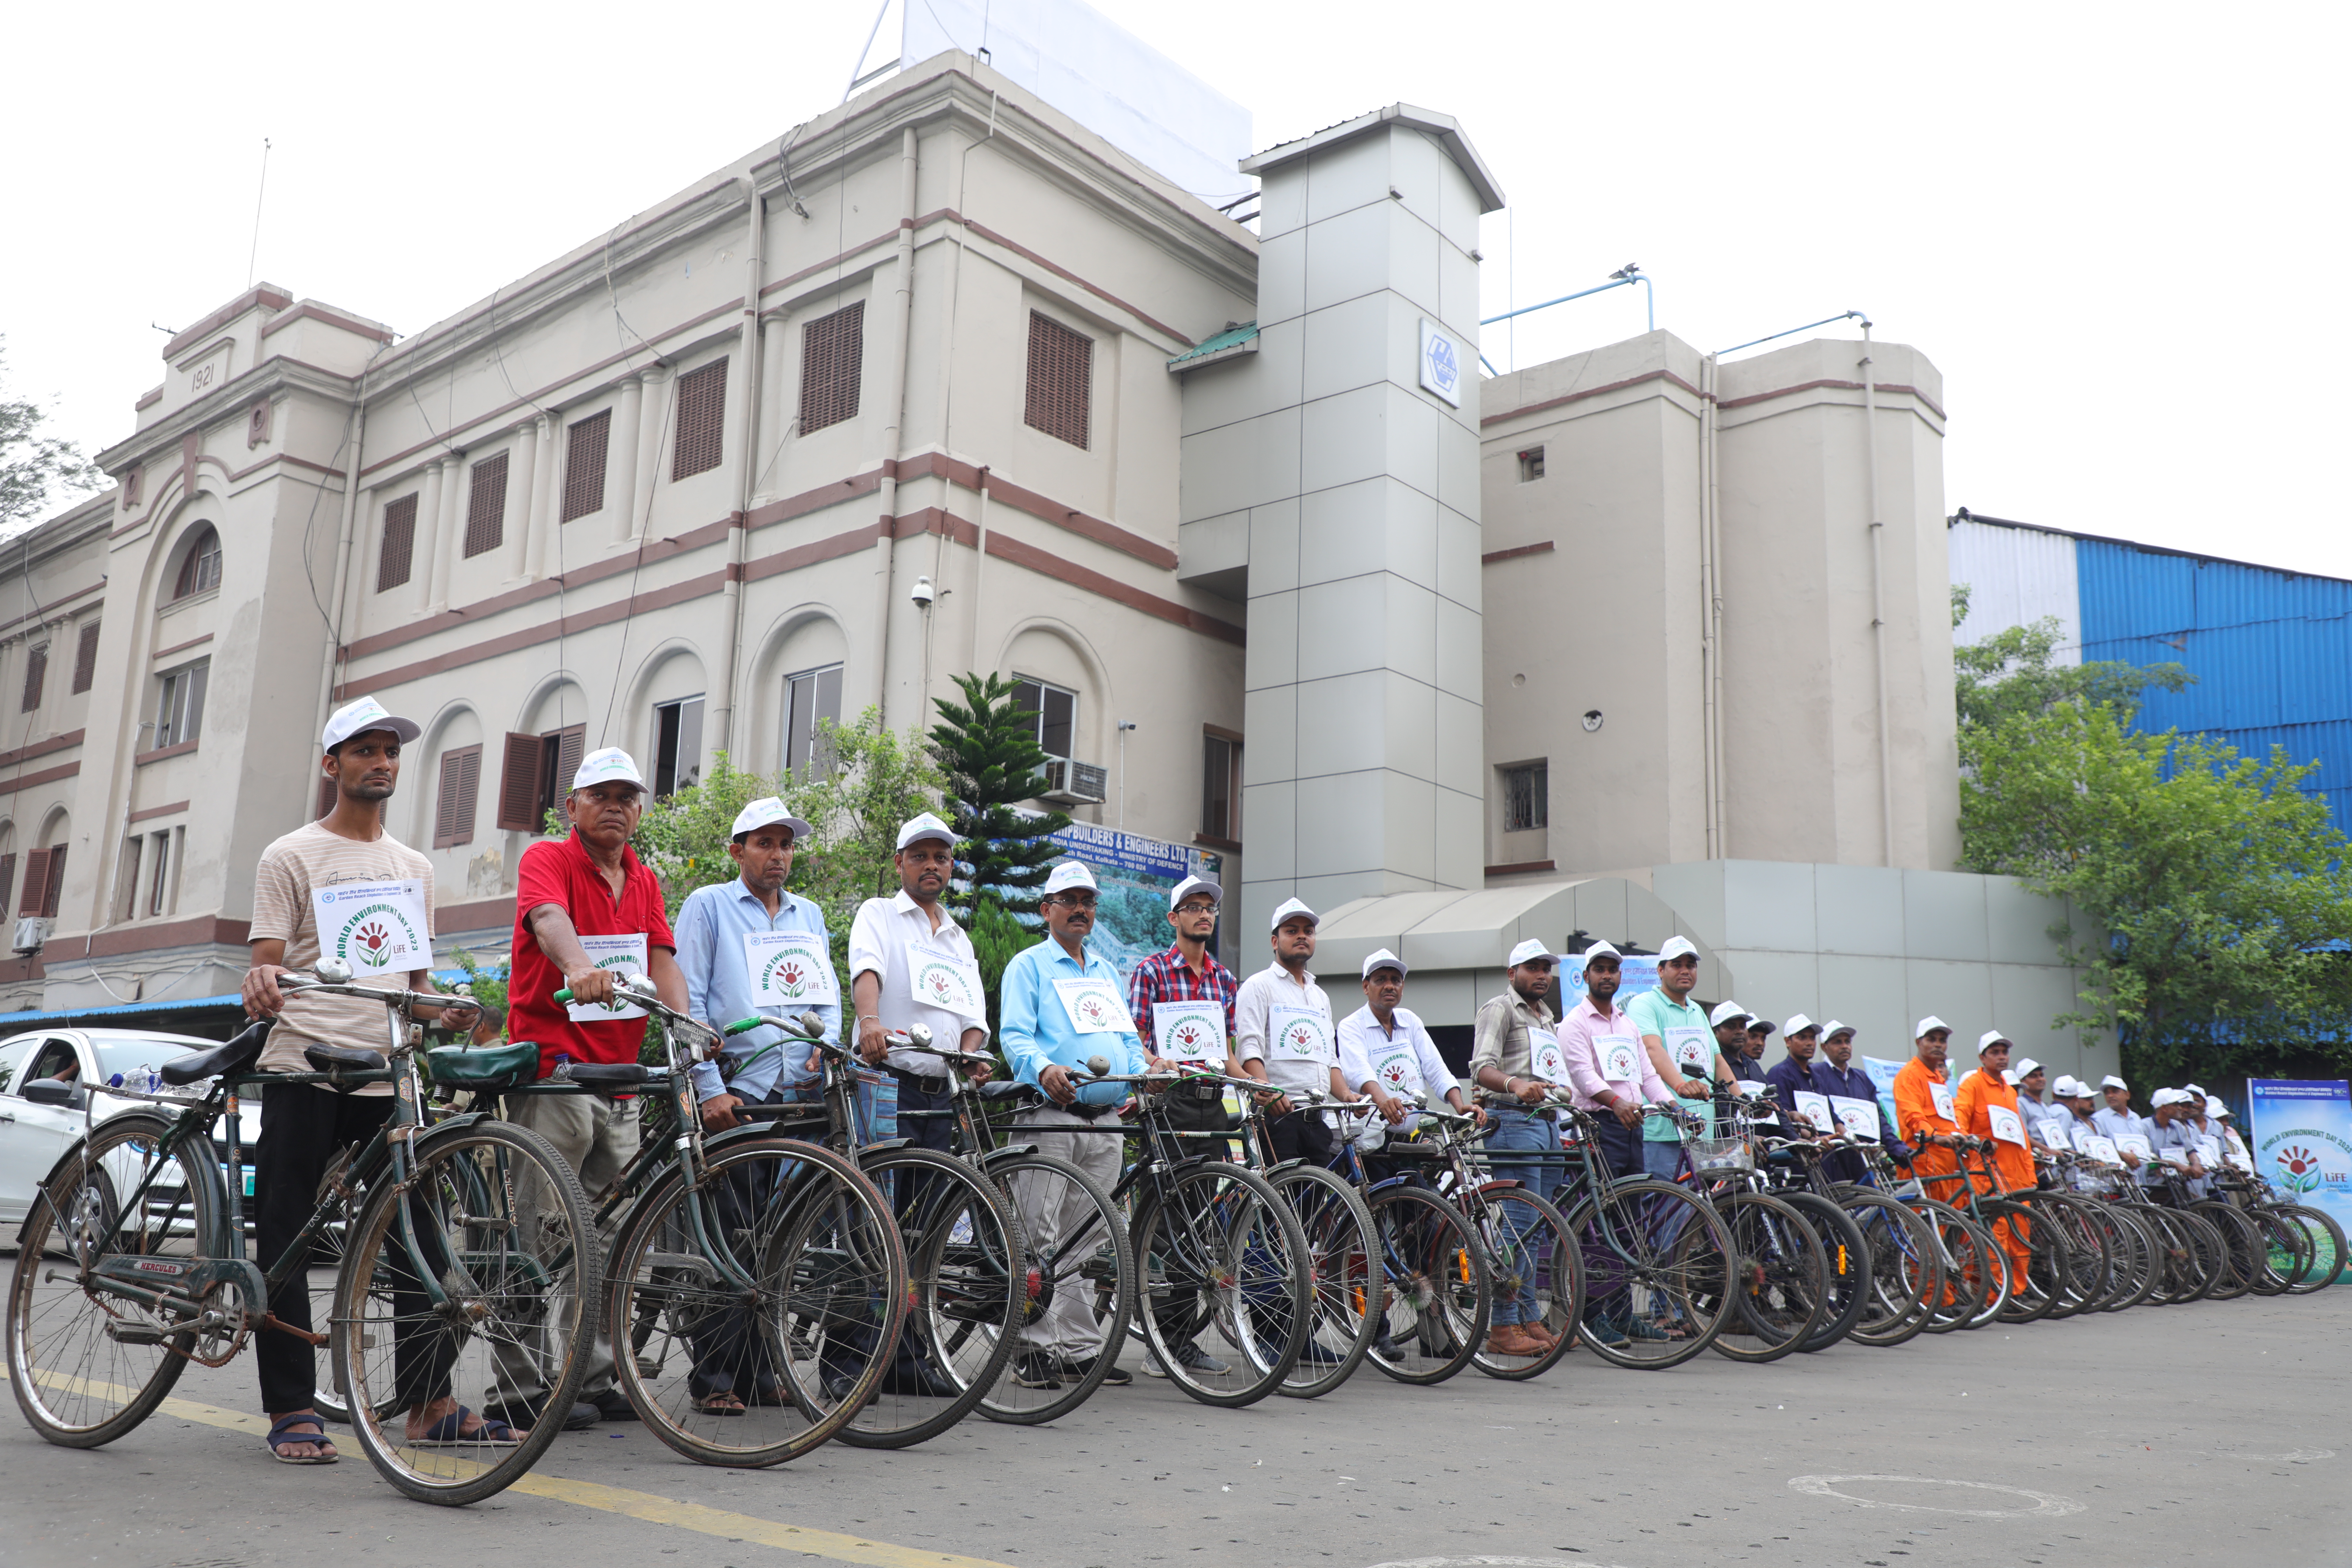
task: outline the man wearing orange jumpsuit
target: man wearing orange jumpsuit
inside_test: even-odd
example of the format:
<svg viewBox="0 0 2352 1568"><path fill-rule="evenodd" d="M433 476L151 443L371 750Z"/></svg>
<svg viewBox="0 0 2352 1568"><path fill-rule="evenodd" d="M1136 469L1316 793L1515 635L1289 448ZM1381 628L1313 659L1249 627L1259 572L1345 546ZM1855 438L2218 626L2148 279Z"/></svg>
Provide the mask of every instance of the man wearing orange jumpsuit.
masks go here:
<svg viewBox="0 0 2352 1568"><path fill-rule="evenodd" d="M1978 1047L1979 1067L1959 1084L1955 1098L1955 1119L1962 1131L1985 1141L1989 1148L1970 1166L1970 1181L1977 1190L1997 1197L2008 1192L2032 1191L2037 1184L2036 1171L2015 1089L2007 1082L2006 1071L2013 1045L1996 1029L1987 1031ZM2022 1282L2032 1250L2012 1219L2002 1219L1993 1228L2011 1261L2013 1279ZM1988 1156L1999 1179L1999 1189L1980 1170Z"/></svg>
<svg viewBox="0 0 2352 1568"><path fill-rule="evenodd" d="M1948 1201L1957 1195L1955 1182L1931 1180L1953 1175L1958 1167L1950 1139L1957 1131L1956 1103L1945 1072L1951 1029L1940 1018L1931 1016L1920 1020L1915 1032L1915 1058L1896 1073L1893 1087L1899 1136L1915 1148L1911 1169L1922 1181L1923 1194Z"/></svg>

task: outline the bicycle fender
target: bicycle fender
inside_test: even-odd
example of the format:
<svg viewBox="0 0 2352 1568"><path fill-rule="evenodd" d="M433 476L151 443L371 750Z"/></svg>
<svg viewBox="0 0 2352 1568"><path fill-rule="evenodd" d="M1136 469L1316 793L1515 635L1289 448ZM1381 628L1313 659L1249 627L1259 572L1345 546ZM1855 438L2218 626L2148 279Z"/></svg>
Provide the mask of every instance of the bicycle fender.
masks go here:
<svg viewBox="0 0 2352 1568"><path fill-rule="evenodd" d="M87 1140L78 1136L41 1178L16 1238L20 1247L40 1203L45 1201L51 1185L81 1153ZM215 1215L226 1216L227 1193L217 1158L196 1162L205 1179ZM119 1125L126 1116L139 1117L167 1130L177 1121L156 1114L136 1111L107 1119L100 1126Z"/></svg>
<svg viewBox="0 0 2352 1568"><path fill-rule="evenodd" d="M772 1121L763 1119L737 1126L715 1134L706 1133L702 1142L706 1155L719 1152L735 1143L753 1139L773 1139L781 1136L790 1138L790 1133L780 1133ZM828 1137L796 1140L829 1149L834 1148ZM875 1145L881 1148L893 1145Z"/></svg>
<svg viewBox="0 0 2352 1568"><path fill-rule="evenodd" d="M984 1153L980 1157L980 1164L983 1170L1008 1160L1034 1155L1038 1152L1038 1146L1033 1143L1025 1144L1010 1144Z"/></svg>
<svg viewBox="0 0 2352 1568"><path fill-rule="evenodd" d="M1522 1179L1493 1179L1478 1184L1475 1190L1481 1194L1524 1187L1526 1184Z"/></svg>
<svg viewBox="0 0 2352 1568"><path fill-rule="evenodd" d="M1413 1173L1401 1173L1370 1184L1364 1189L1363 1194L1368 1200L1372 1195L1401 1185L1413 1184L1417 1178Z"/></svg>

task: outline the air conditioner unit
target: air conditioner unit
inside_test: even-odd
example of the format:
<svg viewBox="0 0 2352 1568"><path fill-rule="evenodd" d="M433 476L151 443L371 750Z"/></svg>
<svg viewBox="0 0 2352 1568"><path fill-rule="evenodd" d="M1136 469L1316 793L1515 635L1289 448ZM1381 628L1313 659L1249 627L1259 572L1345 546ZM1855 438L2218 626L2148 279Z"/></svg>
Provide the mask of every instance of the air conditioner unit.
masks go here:
<svg viewBox="0 0 2352 1568"><path fill-rule="evenodd" d="M41 950L52 927L52 921L45 917L22 917L16 922L13 945L15 952L20 954L28 954Z"/></svg>
<svg viewBox="0 0 2352 1568"><path fill-rule="evenodd" d="M1043 771L1045 786L1039 797L1061 805L1103 804L1107 799L1107 772L1103 767L1068 759L1054 758L1048 760Z"/></svg>

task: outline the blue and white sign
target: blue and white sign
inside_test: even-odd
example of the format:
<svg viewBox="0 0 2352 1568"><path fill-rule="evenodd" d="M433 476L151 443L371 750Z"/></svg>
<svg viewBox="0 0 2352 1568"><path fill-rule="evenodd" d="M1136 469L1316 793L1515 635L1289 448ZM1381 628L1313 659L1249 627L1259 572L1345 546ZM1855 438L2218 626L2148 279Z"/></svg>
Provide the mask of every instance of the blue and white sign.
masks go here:
<svg viewBox="0 0 2352 1568"><path fill-rule="evenodd" d="M1420 319L1419 385L1444 400L1449 405L1459 408L1462 401L1461 390L1464 355L1461 346L1439 325L1425 318Z"/></svg>

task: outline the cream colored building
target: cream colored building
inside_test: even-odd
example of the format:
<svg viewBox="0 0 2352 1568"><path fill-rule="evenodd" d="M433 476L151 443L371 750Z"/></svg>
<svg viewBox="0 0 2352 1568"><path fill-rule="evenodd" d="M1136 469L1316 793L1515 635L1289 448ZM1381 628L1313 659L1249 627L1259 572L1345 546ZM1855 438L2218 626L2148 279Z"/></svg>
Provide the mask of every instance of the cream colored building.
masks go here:
<svg viewBox="0 0 2352 1568"><path fill-rule="evenodd" d="M1423 1016L1458 1028L1520 934L1700 939L1713 984L1767 1012L1858 1015L1883 1052L1917 1012L2043 1006L2064 972L2009 984L2047 917L1958 878L1937 373L1911 347L1813 341L1724 365L1662 331L1486 381L1478 377L1478 221L1504 194L1451 117L1396 104L1243 162L1257 202L1221 212L971 55L917 62L823 117L414 335L264 284L175 335L129 437L100 456L117 487L27 533L0 567L0 688L25 699L0 764L0 858L26 952L0 969L0 1006L59 1013L225 995L242 971L255 858L316 809L315 736L331 704L366 692L421 721L389 823L434 861L441 945L501 950L512 927L514 865L581 750L620 743L667 789L726 752L761 770L805 762L811 721L876 707L903 731L966 668L1024 679L1074 816L1228 856L1228 953L1255 968L1266 910L1296 893L1331 913L1335 963L1370 941L1404 942ZM1844 953L1851 921L1795 912L1797 873L1831 905L1921 910ZM2072 1053L2002 1018L2044 1060Z"/></svg>

